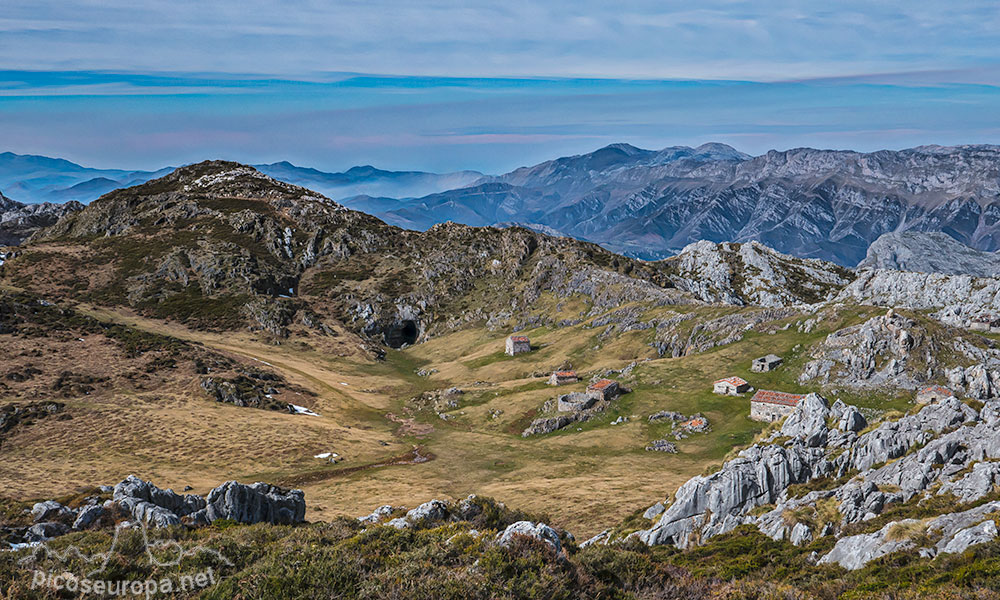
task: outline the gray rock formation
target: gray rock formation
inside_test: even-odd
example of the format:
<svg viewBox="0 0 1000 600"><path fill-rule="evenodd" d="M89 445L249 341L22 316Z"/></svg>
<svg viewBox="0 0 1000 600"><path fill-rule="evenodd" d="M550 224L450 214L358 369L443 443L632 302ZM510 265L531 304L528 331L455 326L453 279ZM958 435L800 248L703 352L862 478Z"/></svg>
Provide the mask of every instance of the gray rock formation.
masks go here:
<svg viewBox="0 0 1000 600"><path fill-rule="evenodd" d="M748 304L769 307L780 307L804 303L814 303L830 299L854 277L851 272L834 264L816 260L805 260L783 254L756 242L740 244L699 241L685 247L677 256L670 258L667 262L677 273L673 280L677 287L691 293L705 302L743 305Z"/></svg>
<svg viewBox="0 0 1000 600"><path fill-rule="evenodd" d="M813 360L806 364L799 378L800 384L815 380L854 387L869 387L888 386L914 389L927 378L926 370L917 371L909 365L918 361L922 368L936 365L939 349L935 341L924 328L911 319L901 316L891 309L885 315L874 317L859 325L848 327L832 333L812 350Z"/></svg>
<svg viewBox="0 0 1000 600"><path fill-rule="evenodd" d="M868 248L865 259L857 265L857 269L877 269L958 275L970 275L976 277L993 277L1000 276L1000 256L994 252L987 252L969 247L945 233L931 232L906 231L886 233L873 242Z"/></svg>
<svg viewBox="0 0 1000 600"><path fill-rule="evenodd" d="M993 520L988 520L977 525L959 531L946 543L938 548L938 553L958 553L963 552L970 546L991 541L997 537L998 532L996 524Z"/></svg>
<svg viewBox="0 0 1000 600"><path fill-rule="evenodd" d="M970 503L991 492L1000 470L993 461L1000 459L1000 400L986 404L981 415L952 396L925 406L918 412L895 421L887 421L863 435L858 435L867 425L857 409L838 401L829 407L821 397L810 394L795 409L775 435L792 438L782 445L754 445L711 475L694 477L678 489L673 502L660 516L652 528L638 533L638 538L649 545L670 544L684 548L744 524L754 524L766 535L804 545L816 537L835 533L840 527L873 519L892 504L906 501L918 494L935 493L951 493ZM882 534L865 534L845 543L829 561L843 563L842 556L860 553L869 559L899 548ZM788 498L788 486L824 476L837 477L852 473L858 474L832 489L815 490L798 498ZM788 515L815 513L813 522L788 521ZM829 511L820 513L820 504L835 506L838 520L829 520ZM773 504L773 509L756 515L755 508ZM963 528L980 523L974 522L963 521Z"/></svg>
<svg viewBox="0 0 1000 600"><path fill-rule="evenodd" d="M849 570L859 569L872 560L893 552L914 548L914 543L908 539L900 540L891 539L890 532L899 526L916 525L920 522L912 519L899 522L893 522L886 525L877 532L846 537L839 539L832 550L818 561L819 564L837 564Z"/></svg>
<svg viewBox="0 0 1000 600"><path fill-rule="evenodd" d="M248 524L264 522L275 524L291 524L303 522L305 515L305 504L304 493L300 490L285 490L276 486L260 482L249 485L228 481L210 492L204 499L205 507L190 515L194 522L213 522L220 519L226 519Z"/></svg>
<svg viewBox="0 0 1000 600"><path fill-rule="evenodd" d="M105 509L100 505L92 505L81 508L75 520L72 525L72 529L77 530L85 529L89 527L99 520L105 513Z"/></svg>
<svg viewBox="0 0 1000 600"><path fill-rule="evenodd" d="M67 518L73 514L72 510L53 500L49 500L34 504L31 510L31 514L33 522L37 523L45 521L53 521Z"/></svg>
<svg viewBox="0 0 1000 600"><path fill-rule="evenodd" d="M432 500L422 504L406 513L406 519L412 523L424 520L429 521L440 521L444 520L448 517L449 513L448 503L440 500Z"/></svg>
<svg viewBox="0 0 1000 600"><path fill-rule="evenodd" d="M505 546L509 545L519 536L524 536L539 540L551 546L557 553L562 551L562 547L559 535L554 529L543 523L533 523L529 521L518 521L508 526L503 532L498 535L499 544Z"/></svg>
<svg viewBox="0 0 1000 600"><path fill-rule="evenodd" d="M20 244L38 230L52 225L65 215L82 210L84 206L78 202L73 201L62 204L58 204L47 202L39 204L25 204L11 200L0 193L0 246Z"/></svg>
<svg viewBox="0 0 1000 600"><path fill-rule="evenodd" d="M179 495L169 489L165 490L158 488L150 482L144 481L133 475L129 475L126 479L115 486L112 498L120 507L130 513L136 521L144 522L155 527L166 527L180 524L182 517L187 516L205 507L205 499L195 495Z"/></svg>
<svg viewBox="0 0 1000 600"><path fill-rule="evenodd" d="M368 515L358 517L358 521L365 524L373 524L377 523L397 510L401 510L401 508L394 507L390 505L383 505L373 510L373 512Z"/></svg>
<svg viewBox="0 0 1000 600"><path fill-rule="evenodd" d="M652 520L660 515L665 511L665 507L662 502L658 502L653 505L646 509L646 510L643 514L643 518Z"/></svg>
<svg viewBox="0 0 1000 600"><path fill-rule="evenodd" d="M33 525L28 528L25 535L26 542L42 542L65 534L69 532L69 527L63 523L57 522L41 522Z"/></svg>
<svg viewBox="0 0 1000 600"><path fill-rule="evenodd" d="M781 435L801 440L807 447L820 447L826 445L828 429L826 423L827 419L831 417L831 412L824 398L814 393L810 393L803 398L789 416L784 421L781 428Z"/></svg>

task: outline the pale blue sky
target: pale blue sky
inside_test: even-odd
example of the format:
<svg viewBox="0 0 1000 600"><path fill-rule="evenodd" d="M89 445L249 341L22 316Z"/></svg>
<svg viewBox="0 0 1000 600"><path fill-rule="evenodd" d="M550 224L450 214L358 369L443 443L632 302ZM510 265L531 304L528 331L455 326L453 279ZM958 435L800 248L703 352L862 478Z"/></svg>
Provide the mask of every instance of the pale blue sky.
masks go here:
<svg viewBox="0 0 1000 600"><path fill-rule="evenodd" d="M287 2L235 1L195 2L7 0L0 21L0 150L60 156L98 167L150 168L220 156L254 163L284 159L330 171L368 162L382 167L445 170L468 168L494 172L623 140L646 148L722 140L750 153L802 145L866 150L932 143L1000 143L1000 10L994 2L699 2L594 2L589 0L536 2Z"/></svg>

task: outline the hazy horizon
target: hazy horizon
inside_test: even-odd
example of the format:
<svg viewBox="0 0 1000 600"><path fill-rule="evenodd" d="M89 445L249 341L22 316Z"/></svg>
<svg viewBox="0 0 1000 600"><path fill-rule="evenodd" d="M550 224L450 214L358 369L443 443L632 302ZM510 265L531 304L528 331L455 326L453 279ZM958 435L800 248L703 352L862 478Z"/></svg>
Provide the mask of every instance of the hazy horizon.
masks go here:
<svg viewBox="0 0 1000 600"><path fill-rule="evenodd" d="M149 169L219 157L250 163L288 161L332 172L367 163L389 170L452 171L466 169L495 173L620 142L651 148L719 141L751 154L800 146L868 151L931 144L1000 143L1000 13L991 2L966 2L960 12L935 2L873 3L851 0L836 4L778 1L767 6L722 0L701 3L637 1L613 6L598 2L428 2L417 5L400 1L271 4L265 1L181 2L13 0L0 21L0 123L4 148L18 153L56 156L98 168Z"/></svg>

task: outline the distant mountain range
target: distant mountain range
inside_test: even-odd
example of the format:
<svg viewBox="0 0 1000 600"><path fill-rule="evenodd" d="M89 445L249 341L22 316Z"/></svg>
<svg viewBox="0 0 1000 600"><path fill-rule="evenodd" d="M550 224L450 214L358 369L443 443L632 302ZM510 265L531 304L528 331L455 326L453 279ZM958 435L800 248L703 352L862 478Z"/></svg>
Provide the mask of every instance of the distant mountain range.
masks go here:
<svg viewBox="0 0 1000 600"><path fill-rule="evenodd" d="M162 176L172 171L175 167L167 167L154 171L134 171L90 168L62 159L5 152L0 155L0 189L10 198L27 204L74 201L86 203L110 191L139 184ZM255 166L262 172L287 182L308 187L335 199L342 199L361 195L403 197L422 196L465 186L481 179L484 174L473 171L464 171L442 174L414 171L384 171L371 166L358 166L341 173L329 173L310 168L300 167L285 161Z"/></svg>
<svg viewBox="0 0 1000 600"><path fill-rule="evenodd" d="M262 173L321 192L351 208L370 213L391 224L422 231L446 220L476 226L523 224L535 230L595 242L611 250L634 258L657 259L673 255L687 245L698 241L727 242L758 241L781 252L804 258L819 258L852 267L864 259L870 244L884 234L905 231L941 232L974 249L990 252L1000 249L1000 147L981 145L919 147L905 150L868 153L800 148L752 157L723 144L712 143L696 147L672 147L656 151L616 143L590 153L556 159L493 177L470 171L443 174L385 171L370 167L355 167L343 173L327 173L282 162L256 166ZM111 188L140 182L162 173L96 170L55 159L7 154L0 155L0 189L13 199L33 202L75 199L85 202Z"/></svg>
<svg viewBox="0 0 1000 600"><path fill-rule="evenodd" d="M797 149L750 157L722 144L652 151L617 143L585 155L562 158L484 180L472 186L402 202L394 207L386 200L363 199L370 211L390 223L419 229L447 219L478 226L515 221L545 226L569 236L592 241L622 254L647 259L663 258L698 240L743 242L758 241L781 252L805 258L820 258L852 267L864 258L869 245L882 234L900 231L940 231L975 249L990 251L1000 248L1000 148L993 146L926 147L869 153Z"/></svg>

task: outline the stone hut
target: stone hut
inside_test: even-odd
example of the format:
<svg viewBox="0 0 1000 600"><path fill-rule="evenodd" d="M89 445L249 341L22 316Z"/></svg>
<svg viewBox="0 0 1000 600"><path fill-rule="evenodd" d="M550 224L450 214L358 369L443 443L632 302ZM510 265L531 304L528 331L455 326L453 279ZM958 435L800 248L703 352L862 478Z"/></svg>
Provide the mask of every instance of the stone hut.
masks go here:
<svg viewBox="0 0 1000 600"><path fill-rule="evenodd" d="M804 395L765 390L758 390L751 399L751 407L750 418L757 421L770 422L776 421L788 416L798 404Z"/></svg>
<svg viewBox="0 0 1000 600"><path fill-rule="evenodd" d="M993 333L1000 332L1000 318L989 314L973 318L969 323L969 328L976 331L992 332Z"/></svg>
<svg viewBox="0 0 1000 600"><path fill-rule="evenodd" d="M587 394L598 400L610 400L617 396L620 392L619 384L615 381L607 379L601 379L589 385L586 389Z"/></svg>
<svg viewBox="0 0 1000 600"><path fill-rule="evenodd" d="M783 360L781 357L773 354L768 354L768 355L754 359L751 366L751 371L756 372L767 372L775 369L782 364Z"/></svg>
<svg viewBox="0 0 1000 600"><path fill-rule="evenodd" d="M507 355L513 356L522 353L530 352L531 348L530 341L528 337L520 335L511 335L506 340L506 344L505 351Z"/></svg>
<svg viewBox="0 0 1000 600"><path fill-rule="evenodd" d="M555 386L577 382L580 379L575 371L555 371L549 376L548 384Z"/></svg>
<svg viewBox="0 0 1000 600"><path fill-rule="evenodd" d="M713 385L713 393L723 395L736 395L747 392L751 389L750 383L739 377L733 376L715 381Z"/></svg>
<svg viewBox="0 0 1000 600"><path fill-rule="evenodd" d="M954 395L952 391L940 385L932 385L919 390L916 396L916 402L919 404L924 404L939 401Z"/></svg>

